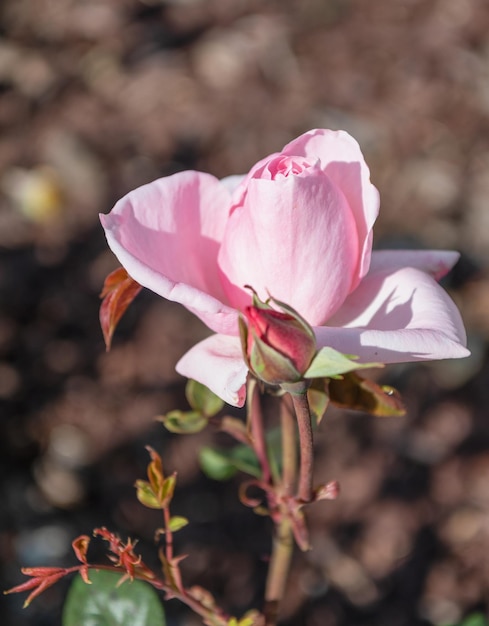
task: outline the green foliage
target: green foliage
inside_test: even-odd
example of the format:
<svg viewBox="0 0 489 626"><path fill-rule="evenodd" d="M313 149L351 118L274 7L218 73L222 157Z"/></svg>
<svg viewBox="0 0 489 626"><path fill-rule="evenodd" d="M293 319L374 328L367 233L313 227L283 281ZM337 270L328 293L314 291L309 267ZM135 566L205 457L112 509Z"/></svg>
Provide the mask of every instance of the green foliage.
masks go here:
<svg viewBox="0 0 489 626"><path fill-rule="evenodd" d="M201 431L208 425L208 418L198 411L186 411L174 410L163 416L156 418L163 423L168 431L178 434L193 434Z"/></svg>
<svg viewBox="0 0 489 626"><path fill-rule="evenodd" d="M473 613L465 618L458 626L489 626L489 622L487 618L481 613Z"/></svg>
<svg viewBox="0 0 489 626"><path fill-rule="evenodd" d="M71 585L63 611L62 626L165 626L166 622L162 605L157 594L150 585L136 580L132 582L128 581L117 587L122 575L113 572L91 570L89 574L92 585L85 584L81 577L77 576Z"/></svg>
<svg viewBox="0 0 489 626"><path fill-rule="evenodd" d="M135 484L137 491L137 497L140 503L149 508L157 509L161 509L161 505L150 484L146 481L141 480L137 480Z"/></svg>
<svg viewBox="0 0 489 626"><path fill-rule="evenodd" d="M382 363L358 363L353 355L345 355L329 347L323 347L315 356L311 365L304 375L305 378L332 378L340 376L345 373L361 369L377 367L383 367Z"/></svg>
<svg viewBox="0 0 489 626"><path fill-rule="evenodd" d="M189 379L186 386L186 396L192 410L188 411L175 410L171 411L165 415L157 418L171 432L178 434L193 434L201 431L207 426L209 419L221 411L224 405L223 401L205 386L192 379Z"/></svg>
<svg viewBox="0 0 489 626"><path fill-rule="evenodd" d="M205 474L210 478L221 481L231 479L239 470L256 478L261 478L261 469L256 455L253 449L244 444L240 444L228 449L206 447L202 448L199 454L199 459L201 467ZM266 437L270 463L273 472L277 474L280 470L281 460L281 435L280 428L276 428L267 433Z"/></svg>
<svg viewBox="0 0 489 626"><path fill-rule="evenodd" d="M222 481L232 478L239 470L258 478L260 477L260 470L257 458L253 450L243 444L230 449L219 449L208 447L203 447L199 454L199 459L201 467L204 472L209 478Z"/></svg>
<svg viewBox="0 0 489 626"><path fill-rule="evenodd" d="M406 412L399 393L391 387L379 385L370 380L364 379L358 376L356 372L352 372L346 374L339 379L330 379L327 385L327 390L331 402L336 405L344 408L364 411L379 417L389 417L402 416Z"/></svg>
<svg viewBox="0 0 489 626"><path fill-rule="evenodd" d="M169 521L169 525L168 526L170 531L175 532L176 532L187 525L188 525L188 521L189 520L184 517L180 516L172 516Z"/></svg>
<svg viewBox="0 0 489 626"><path fill-rule="evenodd" d="M323 380L322 379L312 380L311 385L307 391L307 396L310 410L317 424L320 423L324 415L329 404L330 399Z"/></svg>
<svg viewBox="0 0 489 626"><path fill-rule="evenodd" d="M224 401L202 384L192 379L189 379L186 386L186 396L191 408L207 417L211 417L217 414L224 407Z"/></svg>

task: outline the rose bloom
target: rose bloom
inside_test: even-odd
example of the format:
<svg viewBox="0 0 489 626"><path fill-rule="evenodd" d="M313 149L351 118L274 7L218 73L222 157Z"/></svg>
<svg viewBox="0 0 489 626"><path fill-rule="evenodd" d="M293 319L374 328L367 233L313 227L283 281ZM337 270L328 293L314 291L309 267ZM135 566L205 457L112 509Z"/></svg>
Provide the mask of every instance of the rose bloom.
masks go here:
<svg viewBox="0 0 489 626"><path fill-rule="evenodd" d="M464 357L468 355L464 327L456 306L437 282L459 259L456 251L372 251L372 228L379 211L379 193L369 180L369 171L357 142L344 131L311 130L286 145L283 150L256 163L247 175L217 179L209 174L189 170L156 180L133 191L120 200L108 215L100 216L109 246L132 279L163 297L181 303L216 333L191 348L177 364L177 371L204 384L231 405L241 406L244 402L247 368L241 352L238 325L239 312L252 303L249 284L263 301L270 295L296 309L313 327L319 348L326 346L359 357L359 361L389 363Z"/></svg>

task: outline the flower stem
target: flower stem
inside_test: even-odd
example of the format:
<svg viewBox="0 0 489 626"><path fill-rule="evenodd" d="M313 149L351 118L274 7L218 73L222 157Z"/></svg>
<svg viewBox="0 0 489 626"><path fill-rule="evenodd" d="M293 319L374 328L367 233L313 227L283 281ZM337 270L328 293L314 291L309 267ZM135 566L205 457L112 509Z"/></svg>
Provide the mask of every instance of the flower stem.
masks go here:
<svg viewBox="0 0 489 626"><path fill-rule="evenodd" d="M290 392L296 414L298 424L300 445L300 467L298 497L304 503L311 502L313 498L313 490L312 486L313 474L313 437L311 417L307 396L307 391L297 393Z"/></svg>
<svg viewBox="0 0 489 626"><path fill-rule="evenodd" d="M280 522L276 525L271 557L266 586L264 614L267 626L276 626L280 603L284 595L293 551L293 541L290 521L286 516L282 516ZM280 414L282 439L282 488L285 496L292 496L296 481L297 470L296 441L296 429L294 416L288 395L282 397Z"/></svg>
<svg viewBox="0 0 489 626"><path fill-rule="evenodd" d="M253 445L256 454L262 469L262 479L264 483L270 484L271 480L271 473L265 436L263 420L263 415L261 407L260 396L257 382L254 378L250 377L248 384L248 396L250 399L248 406L248 411L247 418L250 426Z"/></svg>
<svg viewBox="0 0 489 626"><path fill-rule="evenodd" d="M276 532L273 541L272 552L268 574L265 595L265 605L264 609L265 621L266 626L275 626L277 622L279 605L284 595L286 583L289 571L293 548L293 541L289 518L283 517L276 528Z"/></svg>
<svg viewBox="0 0 489 626"><path fill-rule="evenodd" d="M165 529L165 548L166 558L170 563L173 558L173 534L170 527L170 521L171 517L170 515L169 506L163 509Z"/></svg>
<svg viewBox="0 0 489 626"><path fill-rule="evenodd" d="M288 393L282 397L280 418L281 422L282 454L282 461L283 469L282 482L284 493L289 496L293 495L297 475L296 428L296 423Z"/></svg>

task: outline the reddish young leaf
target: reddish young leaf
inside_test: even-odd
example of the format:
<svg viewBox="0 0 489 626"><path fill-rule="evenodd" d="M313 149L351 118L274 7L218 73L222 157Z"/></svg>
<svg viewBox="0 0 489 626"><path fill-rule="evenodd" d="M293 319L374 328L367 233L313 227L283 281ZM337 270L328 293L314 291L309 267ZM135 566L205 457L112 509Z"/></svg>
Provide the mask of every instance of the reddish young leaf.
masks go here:
<svg viewBox="0 0 489 626"><path fill-rule="evenodd" d="M86 584L90 584L91 585L92 583L89 578L88 572L89 568L88 564L79 568L79 573L82 579Z"/></svg>
<svg viewBox="0 0 489 626"><path fill-rule="evenodd" d="M30 579L14 587L4 591L4 595L8 595L12 593L17 593L29 590L38 587L42 582L46 578L38 576Z"/></svg>
<svg viewBox="0 0 489 626"><path fill-rule="evenodd" d="M33 590L24 603L23 608L28 607L32 600L39 595L46 589L53 585L70 571L69 569L44 567L38 567L36 568L24 568L21 570L23 574L34 576L33 578L23 583L4 592L5 595L12 593L16 593L31 590Z"/></svg>
<svg viewBox="0 0 489 626"><path fill-rule="evenodd" d="M109 549L115 555L107 557L113 562L115 566L125 570L126 574L121 580L121 584L127 579L133 580L136 576L152 581L155 577L154 573L142 562L142 557L134 552L134 548L137 542L134 542L130 539L125 543L115 534L104 527L94 529L94 536L99 536L109 543Z"/></svg>
<svg viewBox="0 0 489 626"><path fill-rule="evenodd" d="M45 590L53 585L61 579L65 575L64 571L59 574L51 576L47 578L42 579L38 587L34 589L23 604L23 608L27 608L29 606L33 599L40 595Z"/></svg>
<svg viewBox="0 0 489 626"><path fill-rule="evenodd" d="M88 547L90 542L90 538L86 535L82 535L74 539L72 543L72 547L78 560L85 564L87 563L87 559L86 555Z"/></svg>
<svg viewBox="0 0 489 626"><path fill-rule="evenodd" d="M21 572L25 575L40 578L45 578L66 571L65 568L55 567L45 567L39 566L37 567L25 567L21 568Z"/></svg>
<svg viewBox="0 0 489 626"><path fill-rule="evenodd" d="M116 327L128 307L140 291L142 287L128 275L125 269L119 268L107 276L105 280L103 289L100 296L103 300L100 309L99 317L107 351L110 350L112 337Z"/></svg>

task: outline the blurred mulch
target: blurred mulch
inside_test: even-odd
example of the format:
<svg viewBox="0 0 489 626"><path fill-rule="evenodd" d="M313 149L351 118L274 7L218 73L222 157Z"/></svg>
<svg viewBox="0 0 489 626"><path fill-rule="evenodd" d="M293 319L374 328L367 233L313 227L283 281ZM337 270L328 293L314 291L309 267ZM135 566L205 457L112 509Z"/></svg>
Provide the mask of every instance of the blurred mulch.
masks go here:
<svg viewBox="0 0 489 626"><path fill-rule="evenodd" d="M238 0L3 0L0 11L0 402L2 418L1 455L0 559L2 588L20 582L19 566L70 564L71 538L101 524L142 538L141 548L151 557L152 532L159 522L135 502L132 484L144 474L146 442L163 451L167 469L178 469L181 490L174 506L193 522L181 535L181 550L193 554L187 565L187 579L208 586L229 607L238 612L260 602L269 548L269 525L242 508L236 497L236 483L217 485L201 476L195 457L200 446L213 440L211 432L185 439L171 436L153 423L154 416L184 403L182 381L173 370L178 357L208 332L190 314L146 292L140 295L123 321L110 353L105 353L98 325L98 295L105 276L117 266L103 239L97 217L126 192L157 177L192 167L222 176L246 171L251 164L311 127L345 128L359 140L381 193L383 210L376 229L378 246L459 249L464 257L447 283L466 320L473 357L460 362L387 368L386 379L402 391L409 409L406 418L386 420L335 411L322 423L318 440L317 480L339 479L343 490L337 502L319 504L309 515L314 551L298 556L284 608L291 626L409 626L454 623L474 607L487 611L489 528L489 400L487 346L489 331L489 5L483 0L327 0L278 1ZM40 626L59 623L64 587L47 592L26 611L21 611L22 598L8 596L1 624ZM169 624L196 624L187 613L170 604Z"/></svg>

